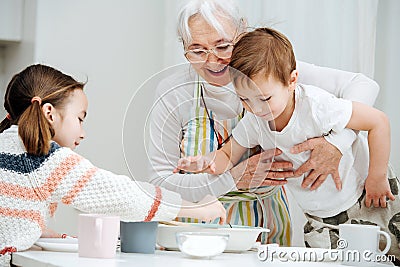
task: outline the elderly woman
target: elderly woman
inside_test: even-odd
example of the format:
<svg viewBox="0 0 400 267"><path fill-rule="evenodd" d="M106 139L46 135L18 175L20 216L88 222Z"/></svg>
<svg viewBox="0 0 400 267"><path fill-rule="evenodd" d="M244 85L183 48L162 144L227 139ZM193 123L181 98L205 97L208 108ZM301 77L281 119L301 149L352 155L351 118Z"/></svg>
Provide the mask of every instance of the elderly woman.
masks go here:
<svg viewBox="0 0 400 267"><path fill-rule="evenodd" d="M309 140L295 147L292 153L299 153L306 150L312 150L310 159L297 170L293 171L291 162L275 162L272 158L282 152L278 150L261 152L249 151L248 158L244 159L230 171L218 176L201 173L174 173L174 168L181 157L208 153L224 145L229 138L232 130L243 116L244 110L232 87L228 67L235 38L245 30L245 21L239 15L235 6L228 0L191 0L181 9L178 20L178 33L183 43L184 54L190 64L177 68L175 73L161 82L158 87L150 127L149 157L151 162L150 171L150 182L180 193L185 198L192 201L197 201L207 194L217 195L227 210L227 222L237 225L260 226L269 228L268 241L262 236L262 242L291 245L291 224L284 185L286 181L278 178L293 177L311 171L301 185L315 189L328 177L333 178L339 190L341 186L338 170L341 153L351 145L345 142L347 135L355 137L355 133L351 131ZM379 90L377 84L363 75L325 68L298 62L298 68L303 75L299 78L300 82L318 86L340 97L362 102L372 105Z"/></svg>

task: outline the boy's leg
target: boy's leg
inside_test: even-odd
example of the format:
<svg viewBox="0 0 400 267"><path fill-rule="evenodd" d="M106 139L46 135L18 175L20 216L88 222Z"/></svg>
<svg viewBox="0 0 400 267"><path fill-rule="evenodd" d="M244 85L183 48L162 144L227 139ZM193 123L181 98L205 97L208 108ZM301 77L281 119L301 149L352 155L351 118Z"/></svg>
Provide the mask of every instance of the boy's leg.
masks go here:
<svg viewBox="0 0 400 267"><path fill-rule="evenodd" d="M339 237L339 232L337 228L338 225L347 222L348 217L345 211L333 217L326 218L322 218L306 214L307 222L304 227L304 239L306 247L316 247L329 249L330 248L336 248Z"/></svg>
<svg viewBox="0 0 400 267"><path fill-rule="evenodd" d="M392 243L388 255L395 255L399 260L400 256L400 251L399 247L400 241L400 210L399 187L399 183L398 179L390 167L388 169L388 177L392 193L396 197L395 201L388 201L387 208L377 208L373 207L367 208L365 205L365 191L356 204L349 209L335 216L328 218L319 218L314 216L306 215L308 221L304 228L305 240L306 246L314 247L333 248L337 248L338 230L330 228L330 225L338 225L344 223L362 224L379 225L381 229L390 235ZM384 241L382 238L381 250L385 247Z"/></svg>

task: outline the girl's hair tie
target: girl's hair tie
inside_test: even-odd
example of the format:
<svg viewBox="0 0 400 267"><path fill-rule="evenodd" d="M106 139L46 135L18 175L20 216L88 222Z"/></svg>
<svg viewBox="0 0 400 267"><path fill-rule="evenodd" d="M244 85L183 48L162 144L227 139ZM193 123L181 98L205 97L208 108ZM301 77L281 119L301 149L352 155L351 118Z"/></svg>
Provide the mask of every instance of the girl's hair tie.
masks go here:
<svg viewBox="0 0 400 267"><path fill-rule="evenodd" d="M11 121L11 117L9 113L7 113L6 118L10 121Z"/></svg>
<svg viewBox="0 0 400 267"><path fill-rule="evenodd" d="M40 106L42 102L42 99L38 96L36 96L32 98L31 101L32 105L36 100L39 104Z"/></svg>

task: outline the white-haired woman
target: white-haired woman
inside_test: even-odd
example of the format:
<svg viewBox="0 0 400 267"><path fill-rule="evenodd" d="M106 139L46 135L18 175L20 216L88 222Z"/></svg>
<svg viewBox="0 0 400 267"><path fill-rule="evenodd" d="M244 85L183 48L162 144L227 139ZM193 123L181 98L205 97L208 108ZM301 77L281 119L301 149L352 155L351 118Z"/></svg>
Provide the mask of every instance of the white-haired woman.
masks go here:
<svg viewBox="0 0 400 267"><path fill-rule="evenodd" d="M273 178L292 177L310 171L303 183L304 187L310 186L314 190L328 177L333 178L339 189L341 186L338 167L342 152L350 146L345 135L356 135L351 131L309 140L295 147L294 153L311 150L310 160L295 171L289 171L293 164L289 162L276 162L272 159L281 150L265 151L251 156L253 151L249 151L249 158L245 159L230 171L218 176L201 173L173 173L179 157L208 153L225 144L232 130L244 114L244 110L232 87L228 67L235 38L245 30L245 21L239 14L235 5L228 0L191 0L181 10L178 19L178 35L182 39L185 56L190 64L177 69L176 73L162 81L157 88L155 105L151 116L149 154L151 164L150 169L150 182L180 193L187 200L197 201L207 194L218 196L227 210L227 222L237 225L262 226L271 229L267 240L262 236L262 242L277 243L284 245L291 245L291 223L284 185L286 181ZM377 84L363 75L325 68L298 62L298 67L303 75L299 78L302 83L316 85L338 96L366 103L372 105L380 88Z"/></svg>

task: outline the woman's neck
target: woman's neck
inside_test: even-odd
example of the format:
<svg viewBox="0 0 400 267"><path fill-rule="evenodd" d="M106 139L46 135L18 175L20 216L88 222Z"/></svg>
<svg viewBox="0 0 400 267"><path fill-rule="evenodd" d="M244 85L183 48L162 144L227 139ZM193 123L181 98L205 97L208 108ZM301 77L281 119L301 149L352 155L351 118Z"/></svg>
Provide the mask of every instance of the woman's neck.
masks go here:
<svg viewBox="0 0 400 267"><path fill-rule="evenodd" d="M203 88L204 101L206 104L208 109L210 110L222 120L234 118L242 112L243 107L233 88L232 82L222 87L217 87L213 86L206 82L202 82ZM203 105L203 103L200 104Z"/></svg>

